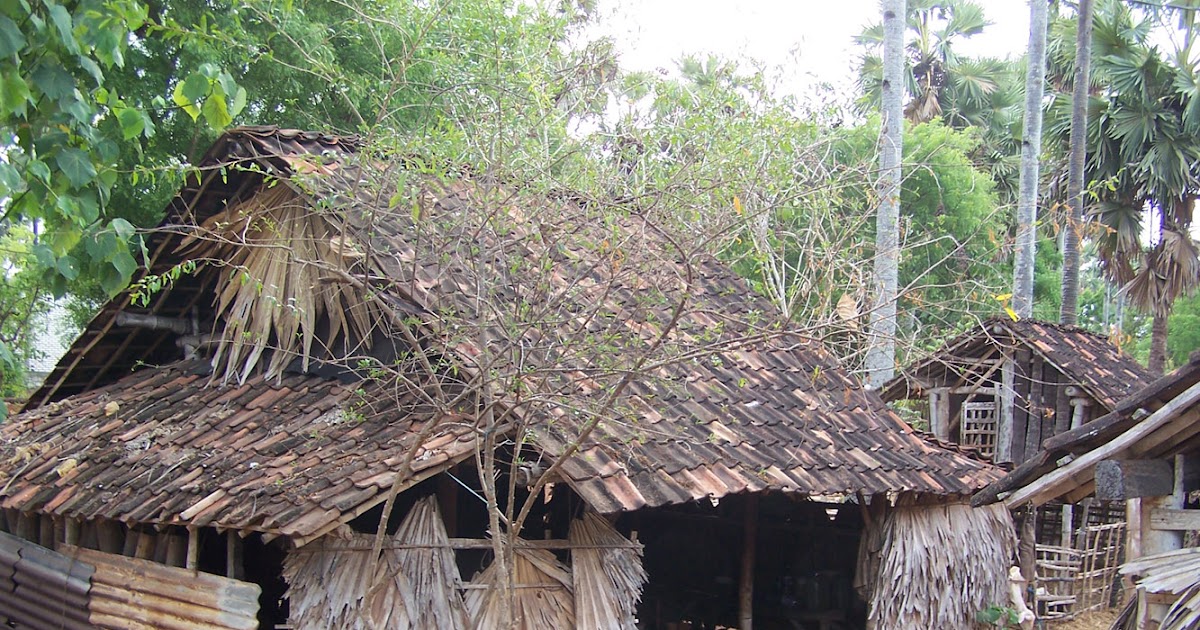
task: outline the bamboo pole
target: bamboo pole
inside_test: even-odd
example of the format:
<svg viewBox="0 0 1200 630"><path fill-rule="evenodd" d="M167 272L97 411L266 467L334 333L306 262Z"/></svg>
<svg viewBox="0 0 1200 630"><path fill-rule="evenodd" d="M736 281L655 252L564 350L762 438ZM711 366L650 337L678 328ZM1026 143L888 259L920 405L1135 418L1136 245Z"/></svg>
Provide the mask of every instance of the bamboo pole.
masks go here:
<svg viewBox="0 0 1200 630"><path fill-rule="evenodd" d="M758 515L758 496L751 494L746 497L744 513L743 543L739 589L739 630L752 630L753 622L753 602L754 580Z"/></svg>

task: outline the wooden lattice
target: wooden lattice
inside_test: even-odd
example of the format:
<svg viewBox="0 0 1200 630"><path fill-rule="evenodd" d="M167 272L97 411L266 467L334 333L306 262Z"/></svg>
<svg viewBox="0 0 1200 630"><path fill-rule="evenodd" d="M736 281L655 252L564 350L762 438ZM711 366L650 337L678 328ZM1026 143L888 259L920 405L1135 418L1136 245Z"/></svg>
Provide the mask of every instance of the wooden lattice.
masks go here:
<svg viewBox="0 0 1200 630"><path fill-rule="evenodd" d="M1081 551L1081 565L1076 592L1077 596L1076 612L1081 612L1106 608L1110 606L1125 535L1125 522L1084 527L1082 531L1083 547Z"/></svg>
<svg viewBox="0 0 1200 630"><path fill-rule="evenodd" d="M987 402L967 402L963 404L961 412L960 433L960 444L976 447L984 455L990 458L994 456L997 439L997 422L996 405L994 401Z"/></svg>
<svg viewBox="0 0 1200 630"><path fill-rule="evenodd" d="M1081 552L1069 548L1046 545L1037 545L1035 605L1037 617L1041 619L1069 619L1075 615L1077 579L1082 569Z"/></svg>

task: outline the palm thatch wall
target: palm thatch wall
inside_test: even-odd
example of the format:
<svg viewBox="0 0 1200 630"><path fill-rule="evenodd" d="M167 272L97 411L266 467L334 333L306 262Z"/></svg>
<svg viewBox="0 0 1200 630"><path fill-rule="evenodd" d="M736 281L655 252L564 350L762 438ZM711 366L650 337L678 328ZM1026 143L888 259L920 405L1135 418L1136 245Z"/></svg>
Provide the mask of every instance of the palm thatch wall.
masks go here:
<svg viewBox="0 0 1200 630"><path fill-rule="evenodd" d="M975 627L977 613L995 604L1006 605L1009 595L1008 569L1012 565L1016 542L1014 527L1008 510L1001 505L973 508L964 503L897 507L885 511L881 518L868 523L860 548L859 574L867 580L861 585L869 605L868 627L874 630L959 630Z"/></svg>
<svg viewBox="0 0 1200 630"><path fill-rule="evenodd" d="M321 630L332 628L351 630L374 630L380 628L402 630L431 628L462 630L468 629L466 608L460 592L461 580L435 498L431 496L417 503L401 525L392 541L400 548L386 550L374 573L370 574L370 551L374 539L372 535L356 534L343 539L327 536L316 550L305 548L287 555L282 574L288 584L287 596L290 603L290 623L298 630Z"/></svg>
<svg viewBox="0 0 1200 630"><path fill-rule="evenodd" d="M636 609L647 574L642 564L640 547L633 545L598 514L589 511L580 519L572 521L568 537L572 545L572 575L575 594L576 621L578 630L636 630Z"/></svg>

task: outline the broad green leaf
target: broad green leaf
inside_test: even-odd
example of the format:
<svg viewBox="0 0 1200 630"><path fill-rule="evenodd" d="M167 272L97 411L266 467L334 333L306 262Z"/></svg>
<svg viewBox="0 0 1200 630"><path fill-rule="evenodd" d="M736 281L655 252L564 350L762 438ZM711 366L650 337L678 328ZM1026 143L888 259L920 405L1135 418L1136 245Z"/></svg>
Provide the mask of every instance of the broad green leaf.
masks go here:
<svg viewBox="0 0 1200 630"><path fill-rule="evenodd" d="M6 16L0 15L0 58L4 58L9 57L23 48L26 44L26 40L20 29L14 21Z"/></svg>
<svg viewBox="0 0 1200 630"><path fill-rule="evenodd" d="M123 289L124 289L129 279L121 273L118 269L110 265L102 268L100 272L100 284L102 288L108 295L113 296Z"/></svg>
<svg viewBox="0 0 1200 630"><path fill-rule="evenodd" d="M207 123L214 129L223 129L232 122L232 118L228 111L225 99L219 95L214 94L205 99L201 109Z"/></svg>
<svg viewBox="0 0 1200 630"><path fill-rule="evenodd" d="M244 87L238 86L235 93L234 98L230 106L230 115L235 117L243 111L247 103L247 91Z"/></svg>
<svg viewBox="0 0 1200 630"><path fill-rule="evenodd" d="M90 126L93 122L95 115L95 110L82 96L77 90L73 90L70 94L66 95L59 99L59 108L71 115L81 126Z"/></svg>
<svg viewBox="0 0 1200 630"><path fill-rule="evenodd" d="M74 78L56 60L46 59L35 69L31 76L34 86L50 99L56 100L73 93L75 88Z"/></svg>
<svg viewBox="0 0 1200 630"><path fill-rule="evenodd" d="M184 81L180 86L180 93L192 103L197 103L202 99L209 94L211 85L209 78L199 72L192 72Z"/></svg>
<svg viewBox="0 0 1200 630"><path fill-rule="evenodd" d="M32 97L25 81L15 71L10 74L6 74L0 82L0 113L6 117L10 115L24 118L27 111L27 106Z"/></svg>
<svg viewBox="0 0 1200 630"><path fill-rule="evenodd" d="M134 227L130 222L123 218L116 218L111 222L111 226L119 239L123 241L127 241L132 238L136 231Z"/></svg>
<svg viewBox="0 0 1200 630"><path fill-rule="evenodd" d="M47 3L49 8L49 16L55 27L58 31L63 45L70 52L76 55L80 54L79 43L73 31L73 24L71 15L63 5Z"/></svg>
<svg viewBox="0 0 1200 630"><path fill-rule="evenodd" d="M97 172L87 153L77 148L65 148L54 157L59 168L66 176L73 187L78 188L84 187L93 180Z"/></svg>
<svg viewBox="0 0 1200 630"><path fill-rule="evenodd" d="M119 250L112 256L112 264L121 274L123 283L128 282L137 267L136 261L133 257L123 245L124 244L118 244Z"/></svg>
<svg viewBox="0 0 1200 630"><path fill-rule="evenodd" d="M80 266L77 260L73 257L69 255L64 255L58 259L56 268L61 275L68 280L72 281L79 277Z"/></svg>
<svg viewBox="0 0 1200 630"><path fill-rule="evenodd" d="M136 138L143 134L145 130L145 119L141 111L133 108L124 108L117 111L116 116L121 128L124 139L129 140Z"/></svg>

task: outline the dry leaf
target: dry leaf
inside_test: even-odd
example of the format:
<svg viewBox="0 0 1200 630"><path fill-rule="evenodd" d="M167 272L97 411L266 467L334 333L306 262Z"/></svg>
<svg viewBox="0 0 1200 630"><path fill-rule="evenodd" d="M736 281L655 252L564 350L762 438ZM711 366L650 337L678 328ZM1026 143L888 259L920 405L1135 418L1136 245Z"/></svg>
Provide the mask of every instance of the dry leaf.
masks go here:
<svg viewBox="0 0 1200 630"><path fill-rule="evenodd" d="M109 401L104 407L104 412L105 416L111 416L115 415L118 411L120 407L119 403L115 401Z"/></svg>
<svg viewBox="0 0 1200 630"><path fill-rule="evenodd" d="M55 471L60 477L64 477L76 468L78 464L77 460L74 458L69 458L64 460L55 468Z"/></svg>
<svg viewBox="0 0 1200 630"><path fill-rule="evenodd" d="M836 307L836 311L840 318L853 330L857 330L857 319L859 315L857 301L848 293L844 293L839 299Z"/></svg>

